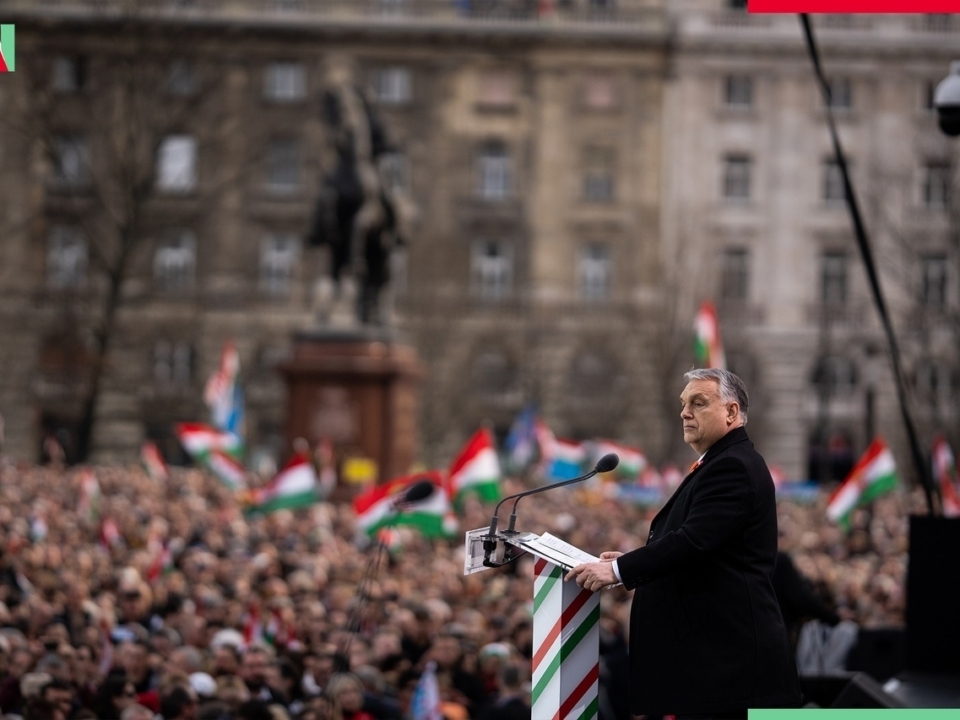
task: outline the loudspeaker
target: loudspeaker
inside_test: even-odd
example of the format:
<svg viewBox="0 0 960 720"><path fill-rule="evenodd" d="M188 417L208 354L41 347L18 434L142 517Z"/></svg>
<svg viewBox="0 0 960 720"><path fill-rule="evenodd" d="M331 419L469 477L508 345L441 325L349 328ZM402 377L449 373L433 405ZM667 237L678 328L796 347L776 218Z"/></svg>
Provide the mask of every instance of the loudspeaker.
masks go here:
<svg viewBox="0 0 960 720"><path fill-rule="evenodd" d="M832 706L840 694L853 678L855 674L850 671L825 675L800 675L799 679L802 696L802 700L805 705L810 705L822 708L828 708Z"/></svg>
<svg viewBox="0 0 960 720"><path fill-rule="evenodd" d="M851 649L846 661L846 668L850 671L864 671L876 680L882 683L904 670L906 653L906 633L903 627L885 627L881 628L859 628L856 644Z"/></svg>
<svg viewBox="0 0 960 720"><path fill-rule="evenodd" d="M956 569L956 560L960 555L960 518L949 518L925 516L910 516L910 544L907 580L906 633L906 667L911 670L941 673L960 672L960 614L956 611L960 604L960 575Z"/></svg>
<svg viewBox="0 0 960 720"><path fill-rule="evenodd" d="M903 702L886 692L878 682L865 673L857 673L847 684L840 693L830 707L834 708L853 709L902 708L907 707Z"/></svg>

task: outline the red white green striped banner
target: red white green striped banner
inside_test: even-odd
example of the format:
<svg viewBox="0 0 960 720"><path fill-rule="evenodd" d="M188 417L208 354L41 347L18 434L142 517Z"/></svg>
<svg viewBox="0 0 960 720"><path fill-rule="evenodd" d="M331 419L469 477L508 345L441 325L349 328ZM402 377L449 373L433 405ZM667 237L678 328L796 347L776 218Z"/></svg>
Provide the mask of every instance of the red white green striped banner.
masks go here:
<svg viewBox="0 0 960 720"><path fill-rule="evenodd" d="M599 594L583 590L573 582L563 583L564 569L539 557L535 564L532 717L556 720L589 720L598 716L599 638Z"/></svg>

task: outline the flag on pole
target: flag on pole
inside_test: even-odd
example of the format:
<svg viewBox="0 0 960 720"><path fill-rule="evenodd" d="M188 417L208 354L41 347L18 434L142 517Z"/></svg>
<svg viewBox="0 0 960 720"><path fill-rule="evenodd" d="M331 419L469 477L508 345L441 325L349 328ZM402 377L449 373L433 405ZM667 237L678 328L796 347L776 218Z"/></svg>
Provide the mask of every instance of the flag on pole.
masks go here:
<svg viewBox="0 0 960 720"><path fill-rule="evenodd" d="M455 529L450 526L450 508L442 474L438 471L429 471L398 478L381 485L375 486L355 498L354 503L358 528L370 535L375 534L380 528L402 525L418 528L426 537L450 537ZM409 503L397 503L409 487L424 481L434 484L434 491L422 500Z"/></svg>
<svg viewBox="0 0 960 720"><path fill-rule="evenodd" d="M617 479L627 481L637 481L649 465L643 452L638 449L607 440L599 440L594 443L593 450L594 463L607 454L614 453L619 457L619 463L612 473Z"/></svg>
<svg viewBox="0 0 960 720"><path fill-rule="evenodd" d="M225 432L206 424L200 423L178 423L175 428L175 432L181 444L188 453L196 459L204 460L204 456L215 450L237 457L242 454L242 440L237 434Z"/></svg>
<svg viewBox="0 0 960 720"><path fill-rule="evenodd" d="M439 687L436 675L436 663L431 661L426 666L416 686L411 702L411 716L413 720L443 720Z"/></svg>
<svg viewBox="0 0 960 720"><path fill-rule="evenodd" d="M101 491L98 480L93 470L87 468L82 471L80 477L80 490L77 513L84 523L92 526L99 519L100 509Z"/></svg>
<svg viewBox="0 0 960 720"><path fill-rule="evenodd" d="M211 412L211 422L215 428L243 437L242 429L244 408L242 391L238 382L239 370L239 357L233 340L228 340L223 347L219 368L209 378L204 391L204 400Z"/></svg>
<svg viewBox="0 0 960 720"><path fill-rule="evenodd" d="M938 436L934 442L932 457L934 477L939 486L942 499L944 517L960 517L960 498L957 491L958 474L954 454L949 444L943 436Z"/></svg>
<svg viewBox="0 0 960 720"><path fill-rule="evenodd" d="M448 476L448 496L455 502L460 502L466 494L475 493L483 502L496 502L500 497L500 484L501 472L492 434L488 429L482 428L473 435L450 466Z"/></svg>
<svg viewBox="0 0 960 720"><path fill-rule="evenodd" d="M213 450L204 456L204 461L211 472L229 488L235 491L246 489L246 472L244 466L233 457L219 450Z"/></svg>
<svg viewBox="0 0 960 720"><path fill-rule="evenodd" d="M283 509L293 509L306 507L319 501L319 490L318 479L313 465L305 454L296 454L265 487L252 490L249 506L244 510L249 513L268 513Z"/></svg>
<svg viewBox="0 0 960 720"><path fill-rule="evenodd" d="M533 405L528 405L514 420L504 445L507 465L512 472L521 472L532 463L537 449L536 418L536 412Z"/></svg>
<svg viewBox="0 0 960 720"><path fill-rule="evenodd" d="M155 442L149 440L144 442L141 448L141 461L148 476L156 482L162 482L167 480L169 476L168 468Z"/></svg>
<svg viewBox="0 0 960 720"><path fill-rule="evenodd" d="M173 558L171 549L166 541L161 541L156 543L153 549L153 557L147 571L147 580L152 583L173 569Z"/></svg>
<svg viewBox="0 0 960 720"><path fill-rule="evenodd" d="M701 367L714 367L726 370L726 361L720 335L719 325L715 308L711 301L703 301L695 320L695 341L694 352L696 363Z"/></svg>
<svg viewBox="0 0 960 720"><path fill-rule="evenodd" d="M830 497L827 507L827 517L845 529L849 528L850 516L855 508L870 503L876 498L896 487L898 479L894 457L884 441L877 438L871 444L846 478Z"/></svg>
<svg viewBox="0 0 960 720"><path fill-rule="evenodd" d="M586 450L580 442L556 438L551 430L542 421L536 421L536 432L541 454L541 468L545 479L549 482L556 482L574 478L581 473L582 467L586 460Z"/></svg>
<svg viewBox="0 0 960 720"><path fill-rule="evenodd" d="M108 517L101 521L99 532L99 539L101 546L108 550L123 544L124 540L115 521L112 518Z"/></svg>

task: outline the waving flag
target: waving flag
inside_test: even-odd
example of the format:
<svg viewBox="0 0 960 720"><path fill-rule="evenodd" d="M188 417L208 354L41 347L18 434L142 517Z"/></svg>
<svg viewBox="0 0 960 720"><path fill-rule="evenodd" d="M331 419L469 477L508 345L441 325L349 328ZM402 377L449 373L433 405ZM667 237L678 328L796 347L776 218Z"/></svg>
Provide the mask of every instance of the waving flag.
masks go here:
<svg viewBox="0 0 960 720"><path fill-rule="evenodd" d="M211 472L229 488L236 491L244 489L246 485L246 472L244 467L233 457L219 450L214 450L205 456L204 461Z"/></svg>
<svg viewBox="0 0 960 720"><path fill-rule="evenodd" d="M517 416L512 425L504 445L506 456L506 464L512 472L519 472L525 469L533 462L537 450L536 413L534 406L529 405Z"/></svg>
<svg viewBox="0 0 960 720"><path fill-rule="evenodd" d="M638 449L619 444L608 440L599 440L594 443L593 450L593 458L595 462L605 455L614 452L619 458L619 464L612 474L621 480L632 481L637 481L649 464L643 452Z"/></svg>
<svg viewBox="0 0 960 720"><path fill-rule="evenodd" d="M211 422L217 429L243 437L242 431L244 407L242 391L238 382L239 370L239 357L233 341L227 341L223 347L219 369L209 378L204 391L204 400L211 411Z"/></svg>
<svg viewBox="0 0 960 720"><path fill-rule="evenodd" d="M958 497L957 488L958 474L954 455L950 446L944 437L940 436L935 439L932 456L934 479L939 484L943 505L943 514L947 517L960 517L960 497Z"/></svg>
<svg viewBox="0 0 960 720"><path fill-rule="evenodd" d="M443 715L441 711L441 701L438 681L436 675L436 663L431 661L426 666L415 688L411 702L410 712L412 720L443 720Z"/></svg>
<svg viewBox="0 0 960 720"><path fill-rule="evenodd" d="M233 433L221 431L209 425L198 423L178 423L174 429L181 444L188 453L196 459L203 460L205 456L214 451L220 451L238 458L242 453L242 441L240 437Z"/></svg>
<svg viewBox="0 0 960 720"><path fill-rule="evenodd" d="M541 453L541 468L545 479L549 482L557 482L573 478L580 474L587 457L586 449L580 442L555 438L553 433L544 423L536 421L536 431Z"/></svg>
<svg viewBox="0 0 960 720"><path fill-rule="evenodd" d="M450 467L448 475L448 495L457 503L467 494L474 493L484 502L496 502L500 497L500 485L501 471L491 432L485 428L477 431L470 439Z"/></svg>
<svg viewBox="0 0 960 720"><path fill-rule="evenodd" d="M451 526L450 509L442 475L439 471L428 471L399 478L373 488L355 498L354 503L358 528L373 536L380 528L402 525L415 527L428 537L450 537L456 529ZM423 480L435 485L434 491L421 500L410 503L397 502L409 488Z"/></svg>
<svg viewBox="0 0 960 720"><path fill-rule="evenodd" d="M697 364L701 367L711 367L726 369L726 360L720 336L719 325L715 308L711 301L703 301L695 320L695 342L694 353Z"/></svg>
<svg viewBox="0 0 960 720"><path fill-rule="evenodd" d="M80 493L77 510L78 516L89 525L96 523L99 517L100 509L101 491L97 477L91 469L84 469L80 476Z"/></svg>
<svg viewBox="0 0 960 720"><path fill-rule="evenodd" d="M317 502L319 498L319 488L318 479L313 465L305 454L296 454L266 486L251 491L250 505L245 510L249 513L268 513L283 509L292 509L306 507Z"/></svg>
<svg viewBox="0 0 960 720"><path fill-rule="evenodd" d="M148 476L156 482L162 482L167 480L169 476L168 468L156 444L150 440L144 442L141 448L141 461Z"/></svg>
<svg viewBox="0 0 960 720"><path fill-rule="evenodd" d="M874 440L843 482L830 497L827 508L827 517L845 529L849 528L850 516L855 508L867 504L883 494L890 491L896 487L898 479L894 457L884 442L879 438Z"/></svg>

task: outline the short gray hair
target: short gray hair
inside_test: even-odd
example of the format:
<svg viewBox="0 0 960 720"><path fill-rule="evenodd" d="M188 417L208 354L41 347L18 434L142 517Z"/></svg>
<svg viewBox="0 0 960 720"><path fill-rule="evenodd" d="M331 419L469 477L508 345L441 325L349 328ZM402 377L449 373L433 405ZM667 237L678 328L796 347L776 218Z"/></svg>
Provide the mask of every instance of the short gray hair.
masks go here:
<svg viewBox="0 0 960 720"><path fill-rule="evenodd" d="M688 383L694 380L715 380L718 384L722 402L738 402L743 425L747 425L748 405L749 401L747 391L744 382L736 375L726 370L718 368L701 368L688 371L684 375L684 381Z"/></svg>

